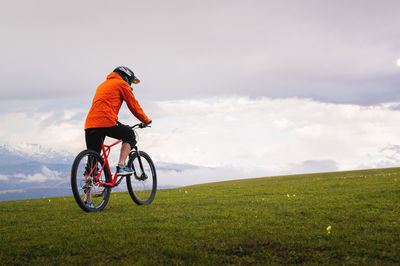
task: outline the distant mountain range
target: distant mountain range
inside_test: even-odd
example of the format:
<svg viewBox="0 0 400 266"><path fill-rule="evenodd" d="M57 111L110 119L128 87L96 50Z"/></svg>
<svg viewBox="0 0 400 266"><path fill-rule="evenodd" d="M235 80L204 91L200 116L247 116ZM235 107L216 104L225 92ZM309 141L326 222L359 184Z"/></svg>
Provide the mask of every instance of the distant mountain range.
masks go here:
<svg viewBox="0 0 400 266"><path fill-rule="evenodd" d="M45 148L37 144L18 144L12 146L8 144L2 144L0 147L0 165L12 163L16 163L29 161L33 161L47 163L69 163L74 159L74 155L66 151L56 151L51 149Z"/></svg>
<svg viewBox="0 0 400 266"><path fill-rule="evenodd" d="M0 201L29 199L30 198L54 197L59 196L68 196L72 195L70 184L70 171L75 155L65 151L57 151L45 148L36 144L21 144L13 146L3 143L0 147ZM170 171L181 172L187 170L193 170L201 167L188 164L172 164L164 162L156 162L157 172ZM113 190L126 190L124 184L119 184L121 185ZM177 186L172 186L166 185L158 188L168 188Z"/></svg>

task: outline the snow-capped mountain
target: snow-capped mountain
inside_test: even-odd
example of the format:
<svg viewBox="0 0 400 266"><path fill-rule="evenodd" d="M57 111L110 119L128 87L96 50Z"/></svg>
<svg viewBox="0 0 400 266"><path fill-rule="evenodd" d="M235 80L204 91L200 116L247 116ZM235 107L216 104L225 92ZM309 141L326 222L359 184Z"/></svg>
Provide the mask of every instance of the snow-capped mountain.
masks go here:
<svg viewBox="0 0 400 266"><path fill-rule="evenodd" d="M56 151L52 149L49 149L37 144L20 143L15 145L4 144L0 144L0 165L8 164L12 164L25 162L29 162L36 161L34 162L53 163L69 163L73 161L74 155L66 151Z"/></svg>
<svg viewBox="0 0 400 266"><path fill-rule="evenodd" d="M70 191L68 184L69 178L69 174L74 157L74 155L64 151L57 151L45 148L36 144L19 144L15 145L3 144L0 147L0 181L1 185L0 192L0 200L12 200L32 198L69 195Z"/></svg>

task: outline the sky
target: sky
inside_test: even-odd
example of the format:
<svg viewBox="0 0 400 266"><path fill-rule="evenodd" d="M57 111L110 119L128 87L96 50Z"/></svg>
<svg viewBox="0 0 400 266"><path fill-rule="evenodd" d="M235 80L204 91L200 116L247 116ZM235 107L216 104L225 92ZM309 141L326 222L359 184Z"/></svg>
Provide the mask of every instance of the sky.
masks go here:
<svg viewBox="0 0 400 266"><path fill-rule="evenodd" d="M400 1L340 1L309 0L299 1L105 1L16 0L3 3L0 12L0 126L0 144L34 143L56 150L63 150L76 154L85 147L83 125L96 88L117 65L125 65L131 67L142 82L134 87L133 91L147 115L153 119L153 127L140 132L140 145L159 163L182 163L196 165L198 169L160 176L164 183L189 184L227 179L298 173L396 166L400 163L400 79L400 67L397 62L400 57L400 18L398 14ZM119 118L122 123L133 124L137 121L123 105Z"/></svg>

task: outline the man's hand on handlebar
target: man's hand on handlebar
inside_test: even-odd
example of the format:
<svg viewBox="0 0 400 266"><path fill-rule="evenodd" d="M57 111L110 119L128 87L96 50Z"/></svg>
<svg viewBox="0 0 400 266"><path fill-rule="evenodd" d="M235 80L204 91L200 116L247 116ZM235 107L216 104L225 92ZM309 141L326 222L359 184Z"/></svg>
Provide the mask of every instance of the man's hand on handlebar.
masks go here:
<svg viewBox="0 0 400 266"><path fill-rule="evenodd" d="M143 128L149 126L152 122L151 118L148 123L144 123L142 122L140 127Z"/></svg>

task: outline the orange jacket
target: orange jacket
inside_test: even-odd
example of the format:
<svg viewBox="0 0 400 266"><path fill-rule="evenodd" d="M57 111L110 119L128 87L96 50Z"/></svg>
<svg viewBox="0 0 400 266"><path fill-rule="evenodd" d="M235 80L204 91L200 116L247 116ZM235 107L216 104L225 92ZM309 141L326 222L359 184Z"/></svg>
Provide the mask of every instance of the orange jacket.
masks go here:
<svg viewBox="0 0 400 266"><path fill-rule="evenodd" d="M115 126L118 119L118 114L123 101L125 101L128 107L134 116L144 123L148 123L149 119L145 114L138 102L133 95L131 87L116 73L112 72L107 76L107 80L98 87L95 94L91 108L87 116L85 124L85 129L92 128L110 127Z"/></svg>

